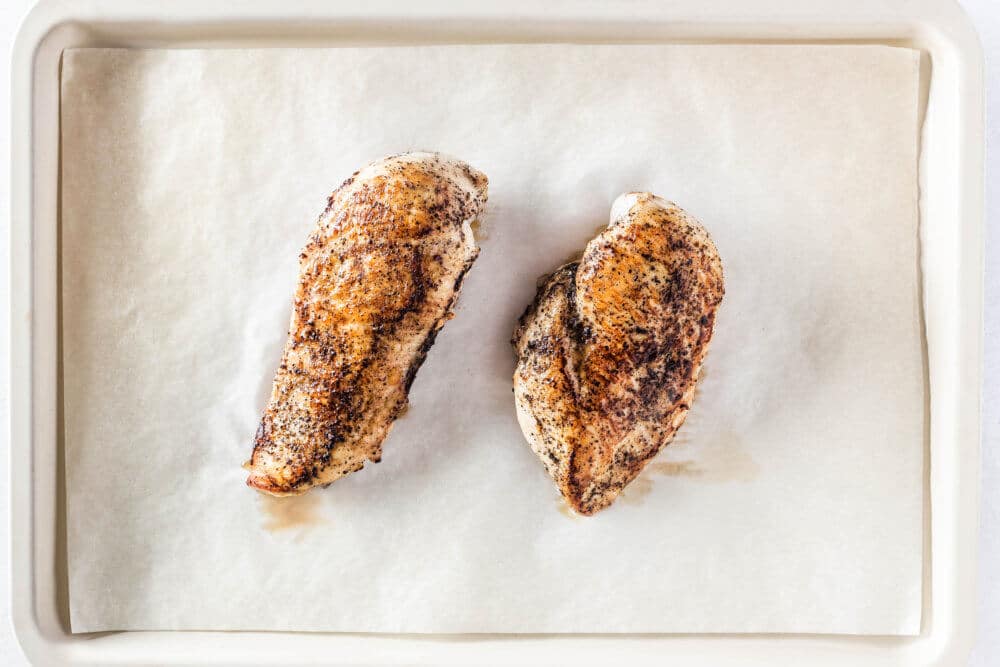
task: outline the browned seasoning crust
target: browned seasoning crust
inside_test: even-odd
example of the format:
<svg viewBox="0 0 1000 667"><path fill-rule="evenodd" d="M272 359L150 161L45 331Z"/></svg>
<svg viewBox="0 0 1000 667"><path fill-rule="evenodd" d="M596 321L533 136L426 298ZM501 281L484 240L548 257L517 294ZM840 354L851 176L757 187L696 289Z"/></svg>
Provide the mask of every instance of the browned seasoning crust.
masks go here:
<svg viewBox="0 0 1000 667"><path fill-rule="evenodd" d="M683 422L693 399L695 386L713 331L716 312L724 293L722 264L715 246L704 227L676 205L647 193L628 193L614 203L610 225L589 243L581 260L561 267L541 283L535 300L522 316L512 339L518 359L514 377L515 400L521 429L569 505L576 511L587 516L607 507L660 449L670 442Z"/></svg>
<svg viewBox="0 0 1000 667"><path fill-rule="evenodd" d="M355 173L334 192L300 256L300 270L288 336L269 400L255 437L247 485L273 495L294 495L361 469L366 461L379 462L382 443L393 423L406 406L408 390L439 329L450 317L464 277L479 252L470 225L482 212L487 198L487 177L462 162L434 153L411 153L385 158Z"/></svg>

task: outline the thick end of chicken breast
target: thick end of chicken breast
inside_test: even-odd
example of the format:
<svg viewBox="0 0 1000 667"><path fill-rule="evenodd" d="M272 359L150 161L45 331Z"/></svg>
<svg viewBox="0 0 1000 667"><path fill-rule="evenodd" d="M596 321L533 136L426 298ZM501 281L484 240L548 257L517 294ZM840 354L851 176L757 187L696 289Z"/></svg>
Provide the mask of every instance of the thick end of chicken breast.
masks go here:
<svg viewBox="0 0 1000 667"><path fill-rule="evenodd" d="M406 407L409 388L438 331L451 316L463 279L479 252L471 225L483 211L487 197L487 177L460 160L435 153L408 153L379 160L358 171L334 192L300 256L300 271L286 345L273 383L271 396L255 436L247 485L273 495L297 495L317 485L325 485L382 457L382 444L398 414Z"/></svg>
<svg viewBox="0 0 1000 667"><path fill-rule="evenodd" d="M673 203L643 191L621 195L612 205L610 225L589 243L580 261L561 266L540 285L536 298L521 318L512 340L518 359L513 379L518 420L526 438L571 508L587 516L607 507L673 437L687 415L724 292L722 264L716 248L704 226Z"/></svg>

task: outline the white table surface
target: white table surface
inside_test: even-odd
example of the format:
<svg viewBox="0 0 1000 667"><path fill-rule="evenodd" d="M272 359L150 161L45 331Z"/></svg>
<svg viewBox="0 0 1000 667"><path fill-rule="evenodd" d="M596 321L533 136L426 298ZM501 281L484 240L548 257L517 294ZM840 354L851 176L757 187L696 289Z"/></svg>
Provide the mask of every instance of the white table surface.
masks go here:
<svg viewBox="0 0 1000 667"><path fill-rule="evenodd" d="M987 101L987 123L986 214L987 218L985 383L983 396L982 501L979 549L979 615L977 644L968 664L977 667L993 667L1000 664L1000 241L997 237L997 228L1000 223L1000 71L1000 2L996 0L960 0L978 28L986 57ZM6 443L8 431L8 310L9 252L8 245L9 189L9 52L20 20L35 0L1 0L0 5L0 51L8 55L6 62L0 69L0 218L3 222L0 237L2 268L0 272L0 430L0 442ZM0 665L18 666L28 664L14 638L10 620L9 593L8 497L5 483L0 485L0 572L4 573L0 581ZM5 446L0 461L0 479L6 480L8 460Z"/></svg>

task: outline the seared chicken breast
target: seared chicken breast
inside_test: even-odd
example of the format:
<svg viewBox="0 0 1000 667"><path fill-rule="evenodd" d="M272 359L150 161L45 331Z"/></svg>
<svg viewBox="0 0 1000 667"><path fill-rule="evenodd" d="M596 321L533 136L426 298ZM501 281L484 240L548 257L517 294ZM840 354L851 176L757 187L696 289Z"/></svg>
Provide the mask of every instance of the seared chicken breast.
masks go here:
<svg viewBox="0 0 1000 667"><path fill-rule="evenodd" d="M247 485L274 495L294 495L331 482L380 459L382 442L407 403L409 387L441 327L450 317L464 277L479 252L470 226L482 212L487 198L487 177L463 162L434 153L410 153L386 158L363 168L342 184L331 196L300 257L300 270L287 339L268 403L256 433Z"/></svg>
<svg viewBox="0 0 1000 667"><path fill-rule="evenodd" d="M527 439L572 510L588 516L610 505L622 490L673 437L687 416L724 292L723 270L716 247L703 226L674 204L648 193L627 193L613 202L610 225L589 243L580 261L562 266L541 282L535 300L521 317L512 340L517 356L514 390L518 420Z"/></svg>

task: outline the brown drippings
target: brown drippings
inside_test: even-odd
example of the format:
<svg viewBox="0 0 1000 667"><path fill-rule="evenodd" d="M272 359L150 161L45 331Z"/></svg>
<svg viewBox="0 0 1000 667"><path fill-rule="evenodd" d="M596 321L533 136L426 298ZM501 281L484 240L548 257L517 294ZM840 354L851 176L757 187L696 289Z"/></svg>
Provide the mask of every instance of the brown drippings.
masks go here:
<svg viewBox="0 0 1000 667"><path fill-rule="evenodd" d="M689 445L692 443L691 438L682 426L681 430L677 432L672 440L668 444L668 446L675 450L681 447Z"/></svg>
<svg viewBox="0 0 1000 667"><path fill-rule="evenodd" d="M678 477L706 483L747 482L754 480L759 474L761 468L750 456L739 434L731 431L722 433L720 437L712 442L701 442L695 433L683 427L665 451L673 453L679 448L686 451L695 441L701 445L696 458L672 461L668 460L652 462L647 465L641 475L624 488L620 496L622 502L629 505L641 505L645 498L653 489L656 476ZM695 453L688 451L689 457Z"/></svg>
<svg viewBox="0 0 1000 667"><path fill-rule="evenodd" d="M704 475L705 471L697 467L696 462L691 460L685 460L683 461L667 461L649 464L647 468L652 474L672 476L680 476L699 477Z"/></svg>
<svg viewBox="0 0 1000 667"><path fill-rule="evenodd" d="M678 435L685 434L683 441L679 436L669 445L666 451L672 452L698 441L701 446L696 459L690 459L674 461L662 461L651 463L645 468L653 474L669 476L696 478L701 481L710 482L750 482L758 476L760 468L747 451L740 435L734 431L725 432L712 442L702 442L690 430L686 432L682 428Z"/></svg>
<svg viewBox="0 0 1000 667"><path fill-rule="evenodd" d="M705 379L707 375L706 367L703 365L700 369L697 377L692 398L692 404L696 404L702 395Z"/></svg>
<svg viewBox="0 0 1000 667"><path fill-rule="evenodd" d="M470 226L473 233L473 238L478 242L488 240L490 237L488 231L483 228L481 221L477 218L470 223Z"/></svg>
<svg viewBox="0 0 1000 667"><path fill-rule="evenodd" d="M557 506L560 513L561 514L571 519L576 520L580 518L580 516L574 512L572 510L561 497L557 502Z"/></svg>
<svg viewBox="0 0 1000 667"><path fill-rule="evenodd" d="M641 505L653 488L653 483L648 476L641 475L627 485L623 490L619 497L622 502L629 505Z"/></svg>
<svg viewBox="0 0 1000 667"><path fill-rule="evenodd" d="M731 434L726 434L731 439L723 446L717 446L706 450L705 455L701 458L699 468L703 471L699 478L711 482L748 482L753 480L760 474L760 467L751 457L739 437Z"/></svg>
<svg viewBox="0 0 1000 667"><path fill-rule="evenodd" d="M264 516L263 527L270 532L274 533L296 529L303 529L329 523L318 514L319 495L307 494L299 496L277 497L260 494L261 509Z"/></svg>

